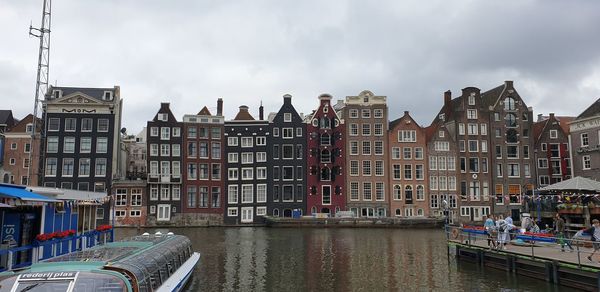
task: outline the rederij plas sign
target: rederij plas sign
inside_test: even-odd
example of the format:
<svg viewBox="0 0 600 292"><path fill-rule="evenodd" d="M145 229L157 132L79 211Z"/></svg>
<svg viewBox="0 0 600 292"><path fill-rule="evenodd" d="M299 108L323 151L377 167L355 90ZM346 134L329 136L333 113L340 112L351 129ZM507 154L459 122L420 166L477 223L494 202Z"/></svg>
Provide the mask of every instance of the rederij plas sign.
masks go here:
<svg viewBox="0 0 600 292"><path fill-rule="evenodd" d="M39 272L37 273L28 273L20 275L20 281L46 281L67 280L74 280L78 272Z"/></svg>

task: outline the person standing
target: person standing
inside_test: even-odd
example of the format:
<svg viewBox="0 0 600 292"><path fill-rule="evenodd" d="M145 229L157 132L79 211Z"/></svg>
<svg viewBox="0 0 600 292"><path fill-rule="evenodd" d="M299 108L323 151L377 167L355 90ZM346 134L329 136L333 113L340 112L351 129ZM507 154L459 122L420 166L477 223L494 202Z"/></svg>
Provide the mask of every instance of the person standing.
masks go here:
<svg viewBox="0 0 600 292"><path fill-rule="evenodd" d="M561 246L561 252L565 252L564 246L567 245L570 249L571 253L574 250L570 242L566 237L565 228L566 230L565 222L560 216L557 212L556 216L556 220L555 224L556 230L556 235L558 239Z"/></svg>
<svg viewBox="0 0 600 292"><path fill-rule="evenodd" d="M586 258L591 262L593 262L592 257L596 252L600 250L600 221L597 219L593 219L592 222L592 227L589 228L584 231L586 233L591 234L591 238L593 245L593 249L594 249L591 255Z"/></svg>
<svg viewBox="0 0 600 292"><path fill-rule="evenodd" d="M495 247L495 243L492 237L492 230L495 226L494 220L493 219L493 215L491 215L485 220L484 227L488 237L487 242L489 248Z"/></svg>

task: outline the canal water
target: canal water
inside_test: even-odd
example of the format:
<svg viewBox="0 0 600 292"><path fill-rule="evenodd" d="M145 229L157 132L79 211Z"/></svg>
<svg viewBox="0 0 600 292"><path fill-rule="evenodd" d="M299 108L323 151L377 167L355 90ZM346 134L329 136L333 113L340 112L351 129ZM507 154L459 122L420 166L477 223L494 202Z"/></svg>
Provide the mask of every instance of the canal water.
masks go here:
<svg viewBox="0 0 600 292"><path fill-rule="evenodd" d="M541 281L490 268L482 268L470 263L458 262L453 258L448 258L444 233L440 230L367 229L265 228L244 227L240 228L175 228L170 231L188 236L191 240L195 250L202 254L188 291L568 291ZM120 228L115 230L117 239L130 237L145 231L153 232L157 229L142 230Z"/></svg>

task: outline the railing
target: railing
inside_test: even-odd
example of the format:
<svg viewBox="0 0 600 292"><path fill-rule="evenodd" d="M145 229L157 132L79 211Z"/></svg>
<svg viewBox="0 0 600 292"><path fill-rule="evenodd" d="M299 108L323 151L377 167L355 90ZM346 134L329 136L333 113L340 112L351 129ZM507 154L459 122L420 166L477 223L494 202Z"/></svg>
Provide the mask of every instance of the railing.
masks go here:
<svg viewBox="0 0 600 292"><path fill-rule="evenodd" d="M99 244L104 244L108 242L113 242L114 238L114 231L111 229L106 231L100 231L92 230L79 235L39 242L24 246L0 250L0 272L9 271L28 267L34 263L73 252L87 249Z"/></svg>
<svg viewBox="0 0 600 292"><path fill-rule="evenodd" d="M550 260L557 260L576 265L580 270L582 267L582 263L598 263L600 253L596 254L596 261L590 262L587 258L593 254L593 241L581 238L589 235L577 236L578 238L557 237L547 233L520 233L518 229L514 229L508 233L508 241L500 236L501 232L496 232L491 235L481 227L464 227L446 226L445 229L448 241L461 243L471 247L486 248L491 251L502 253L512 253L525 256L530 256L533 258L544 258Z"/></svg>

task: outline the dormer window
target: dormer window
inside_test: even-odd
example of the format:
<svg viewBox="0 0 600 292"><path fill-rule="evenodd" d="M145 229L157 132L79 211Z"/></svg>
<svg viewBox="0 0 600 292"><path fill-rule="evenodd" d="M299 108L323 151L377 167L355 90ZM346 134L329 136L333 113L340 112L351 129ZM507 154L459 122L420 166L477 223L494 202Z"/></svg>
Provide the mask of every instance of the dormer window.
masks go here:
<svg viewBox="0 0 600 292"><path fill-rule="evenodd" d="M159 113L158 116L158 120L162 121L166 121L164 122L168 121L168 114L164 113Z"/></svg>
<svg viewBox="0 0 600 292"><path fill-rule="evenodd" d="M62 96L62 92L63 91L59 90L56 89L52 91L52 97L56 99L61 98Z"/></svg>
<svg viewBox="0 0 600 292"><path fill-rule="evenodd" d="M33 124L30 123L26 125L26 132L28 133L32 133L33 131Z"/></svg>
<svg viewBox="0 0 600 292"><path fill-rule="evenodd" d="M104 91L103 96L103 100L110 101L113 99L112 91Z"/></svg>

